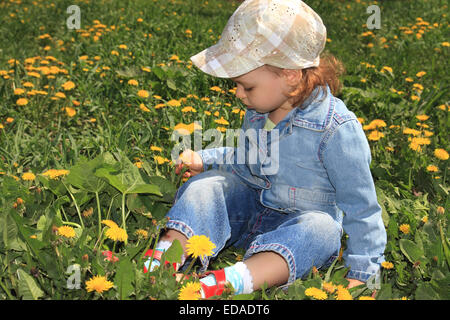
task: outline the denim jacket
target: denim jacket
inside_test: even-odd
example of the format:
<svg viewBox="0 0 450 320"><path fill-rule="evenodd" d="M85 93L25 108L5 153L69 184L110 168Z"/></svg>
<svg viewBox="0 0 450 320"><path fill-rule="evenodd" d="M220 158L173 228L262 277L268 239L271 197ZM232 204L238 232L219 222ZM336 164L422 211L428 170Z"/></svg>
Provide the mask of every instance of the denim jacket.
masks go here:
<svg viewBox="0 0 450 320"><path fill-rule="evenodd" d="M381 208L378 202L373 179L370 171L371 155L369 144L361 125L354 113L348 110L343 101L333 96L327 84L326 91L318 85L303 104L304 109L294 108L270 132L263 129L269 113L262 114L250 109L246 112L238 141L238 147L220 147L197 151L202 158L205 172L210 164L215 170L222 166L227 166L227 170L232 170L252 187L261 189L260 200L263 205L269 208L287 213L291 212L316 210L328 213L339 223L348 236L343 257L346 266L351 268L346 277L366 282L370 279L378 278L386 244L386 232L381 216ZM258 155L255 159L250 156Z"/></svg>

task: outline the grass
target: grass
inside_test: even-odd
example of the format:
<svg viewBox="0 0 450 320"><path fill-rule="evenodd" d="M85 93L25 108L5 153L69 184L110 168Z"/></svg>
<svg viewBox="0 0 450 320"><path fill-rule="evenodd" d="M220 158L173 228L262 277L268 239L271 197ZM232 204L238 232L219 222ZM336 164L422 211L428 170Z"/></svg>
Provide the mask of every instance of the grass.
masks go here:
<svg viewBox="0 0 450 320"><path fill-rule="evenodd" d="M189 57L217 42L223 27L240 2L220 0L199 1L11 1L0 3L0 189L0 237L0 297L12 299L126 299L177 299L180 287L163 268L153 275L154 282L151 286L142 272L142 256L154 243L176 189L184 182L174 174L170 153L176 142L171 137L176 128L200 120L203 129L240 128L244 109L234 95L232 81L207 76L190 64ZM384 1L376 4L380 7L381 29L369 30L365 25L369 16L366 11L371 1L308 1L309 5L322 17L328 33L327 49L344 63L347 73L341 78L344 88L338 96L361 119L372 151L372 170L388 236L385 258L393 264L384 268L376 299L448 299L449 268L448 213L449 203L448 172L449 90L447 73L449 57L447 2L429 1ZM274 288L255 293L246 299L311 299L309 286L324 290L326 283L345 284L345 269L341 260L327 270L316 270L284 291ZM98 273L113 279L116 287L102 293L85 291L85 282ZM126 243L105 238L106 227L100 222L109 218L127 230L128 238ZM213 268L231 264L243 257L237 249L227 249L212 263ZM81 9L81 29L71 31L65 24L70 15L65 10L74 3ZM80 265L81 290L67 290L67 267ZM75 238L64 238L54 229L62 225L72 226L76 232ZM68 169L71 173L54 180L42 174L51 169ZM100 252L113 249L121 263L106 261ZM358 287L349 291L355 299L370 294L370 289ZM33 173L36 179L24 180L24 173ZM143 189L134 188L131 182L138 179ZM146 201L142 190L155 193ZM90 180L74 171L90 172ZM71 81L75 87L65 90L63 85ZM141 229L147 232L147 238L134 232ZM118 174L122 177L122 186L113 177ZM334 290L327 298L337 298ZM229 125L219 124L222 117ZM133 276L125 276L130 269Z"/></svg>

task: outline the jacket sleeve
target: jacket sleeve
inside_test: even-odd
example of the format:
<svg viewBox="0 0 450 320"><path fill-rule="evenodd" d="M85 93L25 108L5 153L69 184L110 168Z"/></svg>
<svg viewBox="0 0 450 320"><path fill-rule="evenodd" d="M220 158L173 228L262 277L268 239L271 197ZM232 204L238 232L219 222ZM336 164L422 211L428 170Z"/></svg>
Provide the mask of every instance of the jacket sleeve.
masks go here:
<svg viewBox="0 0 450 320"><path fill-rule="evenodd" d="M343 254L345 265L351 269L346 277L366 282L372 277L379 278L380 265L384 260L384 252L387 240L386 233L381 214L381 208L378 202L373 179L370 171L371 153L367 139L360 123L356 120L350 120L340 125L329 139L323 153L323 162L330 180L336 191L336 205L344 212L343 223L343 228L348 236L346 243L347 247Z"/></svg>
<svg viewBox="0 0 450 320"><path fill-rule="evenodd" d="M218 169L219 165L233 163L237 163L236 156L237 158L237 147L220 147L214 148L205 149L197 151L201 157L203 161L204 171L207 171L209 166L211 165L211 169ZM249 111L247 110L244 117L241 130L245 130L248 126ZM238 139L238 146L240 143Z"/></svg>

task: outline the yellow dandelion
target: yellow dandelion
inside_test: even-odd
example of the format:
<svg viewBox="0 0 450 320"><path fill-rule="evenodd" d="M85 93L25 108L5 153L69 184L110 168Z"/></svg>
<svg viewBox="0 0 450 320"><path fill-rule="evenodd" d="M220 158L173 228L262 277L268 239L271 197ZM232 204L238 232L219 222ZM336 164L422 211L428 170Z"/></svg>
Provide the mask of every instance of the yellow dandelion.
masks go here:
<svg viewBox="0 0 450 320"><path fill-rule="evenodd" d="M428 221L428 216L424 216L421 220L423 223L427 223Z"/></svg>
<svg viewBox="0 0 450 320"><path fill-rule="evenodd" d="M323 282L322 284L322 288L327 292L331 294L332 293L337 289L336 285L332 284L334 283L328 282Z"/></svg>
<svg viewBox="0 0 450 320"><path fill-rule="evenodd" d="M131 79L126 82L130 85L134 86L138 86L139 84L137 80Z"/></svg>
<svg viewBox="0 0 450 320"><path fill-rule="evenodd" d="M421 77L425 75L427 73L423 71L421 71L417 73L416 76L420 78Z"/></svg>
<svg viewBox="0 0 450 320"><path fill-rule="evenodd" d="M208 237L204 235L195 235L188 239L186 246L186 250L188 255L192 255L195 258L199 257L199 255L202 259L204 256L211 256L213 253L213 249L216 248L216 245L210 241L209 237Z"/></svg>
<svg viewBox="0 0 450 320"><path fill-rule="evenodd" d="M433 165L428 165L426 168L427 171L432 172L437 172L439 170L437 166Z"/></svg>
<svg viewBox="0 0 450 320"><path fill-rule="evenodd" d="M353 300L353 298L349 292L347 288L346 288L342 285L338 285L337 287L336 296L336 300Z"/></svg>
<svg viewBox="0 0 450 320"><path fill-rule="evenodd" d="M190 282L185 285L181 288L179 293L178 300L197 300L201 298L200 289L201 291L201 284L197 282Z"/></svg>
<svg viewBox="0 0 450 320"><path fill-rule="evenodd" d="M218 92L221 92L223 90L221 88L217 86L214 86L210 88L210 90Z"/></svg>
<svg viewBox="0 0 450 320"><path fill-rule="evenodd" d="M87 209L82 212L83 217L87 217L86 218L91 216L93 213L93 207L91 207Z"/></svg>
<svg viewBox="0 0 450 320"><path fill-rule="evenodd" d="M384 137L384 134L383 133L376 130L373 131L369 134L368 139L372 141L377 141L383 137Z"/></svg>
<svg viewBox="0 0 450 320"><path fill-rule="evenodd" d="M159 164L163 164L167 162L170 162L170 160L164 157L158 156L154 156L154 158L157 162Z"/></svg>
<svg viewBox="0 0 450 320"><path fill-rule="evenodd" d="M381 72L385 73L384 72L384 70L385 70L391 73L393 72L393 69L392 68L387 66L383 66L381 70Z"/></svg>
<svg viewBox="0 0 450 320"><path fill-rule="evenodd" d="M71 117L75 116L76 115L76 111L75 109L70 107L66 107L65 110L68 116Z"/></svg>
<svg viewBox="0 0 450 320"><path fill-rule="evenodd" d="M405 81L409 82L413 82L415 80L412 78L408 77L404 79L406 80Z"/></svg>
<svg viewBox="0 0 450 320"><path fill-rule="evenodd" d="M28 104L28 100L25 98L19 98L16 102L17 105L22 106L26 105Z"/></svg>
<svg viewBox="0 0 450 320"><path fill-rule="evenodd" d="M375 300L375 298L370 296L362 296L357 300Z"/></svg>
<svg viewBox="0 0 450 320"><path fill-rule="evenodd" d="M128 237L128 236L125 230L119 227L112 227L114 228L109 228L105 233L106 237L114 241L123 241L123 242L127 241Z"/></svg>
<svg viewBox="0 0 450 320"><path fill-rule="evenodd" d="M20 95L26 92L25 91L25 90L21 88L16 88L14 91L14 95Z"/></svg>
<svg viewBox="0 0 450 320"><path fill-rule="evenodd" d="M399 226L399 229L402 233L407 234L410 232L410 225L408 224L403 224Z"/></svg>
<svg viewBox="0 0 450 320"><path fill-rule="evenodd" d="M135 235L139 237L140 238L147 239L148 237L148 232L146 230L142 229L139 229L135 231Z"/></svg>
<svg viewBox="0 0 450 320"><path fill-rule="evenodd" d="M22 175L22 180L29 181L31 181L35 179L36 177L33 173L29 172L27 172Z"/></svg>
<svg viewBox="0 0 450 320"><path fill-rule="evenodd" d="M450 43L448 42L442 42L441 45L446 47L450 47Z"/></svg>
<svg viewBox="0 0 450 320"><path fill-rule="evenodd" d="M175 99L171 99L171 100L167 102L167 106L173 107L177 107L181 106L181 105L180 101Z"/></svg>
<svg viewBox="0 0 450 320"><path fill-rule="evenodd" d="M222 125L229 125L229 122L225 119L222 117L219 119L214 120L214 122Z"/></svg>
<svg viewBox="0 0 450 320"><path fill-rule="evenodd" d="M118 226L114 221L110 220L102 220L101 223L106 225L107 226L111 228L118 228Z"/></svg>
<svg viewBox="0 0 450 320"><path fill-rule="evenodd" d="M447 160L449 157L449 155L446 150L442 149L443 148L439 148L434 150L434 154L438 159L443 160Z"/></svg>
<svg viewBox="0 0 450 320"><path fill-rule="evenodd" d="M421 132L417 130L409 128L406 128L403 130L403 134L411 134L415 136L420 135Z"/></svg>
<svg viewBox="0 0 450 320"><path fill-rule="evenodd" d="M124 50L128 49L127 45L123 44L122 44L118 46L120 49L124 49Z"/></svg>
<svg viewBox="0 0 450 320"><path fill-rule="evenodd" d="M71 238L75 237L75 231L72 227L68 226L62 226L57 229L58 235L59 235L63 236L67 238Z"/></svg>
<svg viewBox="0 0 450 320"><path fill-rule="evenodd" d="M186 112L197 112L197 110L191 106L187 106L181 109L181 111L185 113Z"/></svg>
<svg viewBox="0 0 450 320"><path fill-rule="evenodd" d="M394 266L392 262L385 261L381 263L381 266L385 269L392 269Z"/></svg>
<svg viewBox="0 0 450 320"><path fill-rule="evenodd" d="M75 87L75 83L71 81L68 81L61 85L63 87L63 89L67 91L73 89Z"/></svg>
<svg viewBox="0 0 450 320"><path fill-rule="evenodd" d="M317 300L324 300L328 298L327 293L324 291L320 289L314 287L310 287L305 290L305 295L312 297Z"/></svg>
<svg viewBox="0 0 450 320"><path fill-rule="evenodd" d="M145 112L150 112L150 109L146 107L142 102L139 106L140 109Z"/></svg>
<svg viewBox="0 0 450 320"><path fill-rule="evenodd" d="M106 280L108 279L104 276L94 276L94 277L87 281L86 282L86 290L89 292L95 291L98 293L104 293L102 292L107 291L110 289L114 286L113 282L109 281Z"/></svg>
<svg viewBox="0 0 450 320"><path fill-rule="evenodd" d="M153 151L157 151L161 152L162 150L162 148L156 146L152 146L149 148Z"/></svg>
<svg viewBox="0 0 450 320"><path fill-rule="evenodd" d="M421 121L425 121L430 117L427 115L416 115L416 118Z"/></svg>
<svg viewBox="0 0 450 320"><path fill-rule="evenodd" d="M50 169L45 172L41 174L44 176L46 176L50 178L51 179L55 179L61 176L63 176L68 175L70 171L69 170L61 169L60 170L56 169Z"/></svg>
<svg viewBox="0 0 450 320"><path fill-rule="evenodd" d="M139 90L137 94L139 95L137 96L144 98L148 98L149 96L149 92L146 90Z"/></svg>

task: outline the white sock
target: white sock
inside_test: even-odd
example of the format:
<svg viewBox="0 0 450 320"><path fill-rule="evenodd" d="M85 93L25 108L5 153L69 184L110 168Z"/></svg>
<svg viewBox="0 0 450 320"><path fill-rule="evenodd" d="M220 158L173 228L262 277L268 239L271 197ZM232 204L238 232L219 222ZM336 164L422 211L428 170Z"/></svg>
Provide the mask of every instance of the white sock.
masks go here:
<svg viewBox="0 0 450 320"><path fill-rule="evenodd" d="M163 252L167 250L172 244L172 242L170 241L162 240L157 243L155 250ZM153 259L150 267L149 269L150 260L150 256L147 261L144 264L148 270L149 272L153 271L156 266L160 266L160 261L156 259ZM181 263L177 263L177 267L176 269L178 272L178 270L184 263L186 259L185 254L183 254L181 258Z"/></svg>
<svg viewBox="0 0 450 320"><path fill-rule="evenodd" d="M253 280L252 276L245 263L239 262L234 265L229 267L224 268L226 279L226 281L230 283L235 291L235 294L248 294L253 292ZM199 280L209 287L216 284L215 275L211 274ZM201 290L202 299L204 297L203 289Z"/></svg>

